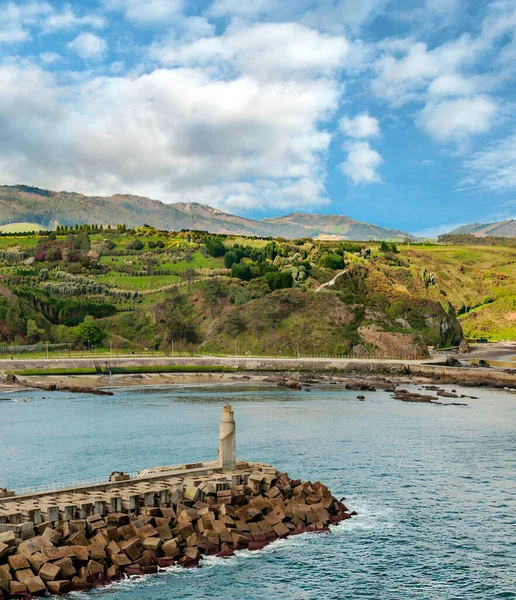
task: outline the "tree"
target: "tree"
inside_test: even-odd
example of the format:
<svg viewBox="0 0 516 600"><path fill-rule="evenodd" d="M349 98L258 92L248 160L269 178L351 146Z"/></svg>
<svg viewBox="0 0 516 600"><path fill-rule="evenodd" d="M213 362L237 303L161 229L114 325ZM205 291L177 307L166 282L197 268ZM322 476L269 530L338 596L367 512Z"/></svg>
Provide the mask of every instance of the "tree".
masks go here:
<svg viewBox="0 0 516 600"><path fill-rule="evenodd" d="M33 319L28 319L26 326L26 334L32 344L33 343L39 340L40 335L44 334L45 330L38 327L36 323Z"/></svg>
<svg viewBox="0 0 516 600"><path fill-rule="evenodd" d="M238 278L244 281L250 281L252 278L252 273L250 265L246 263L234 263L231 268L231 278Z"/></svg>
<svg viewBox="0 0 516 600"><path fill-rule="evenodd" d="M206 239L205 244L207 250L209 254L213 257L223 256L226 250L222 241L219 237L212 236Z"/></svg>
<svg viewBox="0 0 516 600"><path fill-rule="evenodd" d="M88 347L99 343L105 338L105 333L96 321L94 317L88 314L80 325L76 329L77 337L81 343Z"/></svg>
<svg viewBox="0 0 516 600"><path fill-rule="evenodd" d="M182 272L182 277L187 283L189 293L192 280L196 277L196 273L194 269L189 268Z"/></svg>
<svg viewBox="0 0 516 600"><path fill-rule="evenodd" d="M205 297L206 303L210 309L211 317L214 318L215 312L219 305L219 301L223 294L221 286L219 281L215 279L210 279L207 283L205 289Z"/></svg>
<svg viewBox="0 0 516 600"><path fill-rule="evenodd" d="M4 320L5 327L7 331L7 338L11 340L17 336L25 333L26 329L22 320L20 317L20 307L18 303L12 302L8 302L8 308L5 315Z"/></svg>
<svg viewBox="0 0 516 600"><path fill-rule="evenodd" d="M272 291L279 289L286 288L291 288L293 284L293 278L291 272L287 271L281 272L271 272L266 274L265 279L267 283Z"/></svg>
<svg viewBox="0 0 516 600"><path fill-rule="evenodd" d="M88 252L91 248L91 242L88 234L84 230L75 236L74 245L76 249L80 249L83 252Z"/></svg>
<svg viewBox="0 0 516 600"><path fill-rule="evenodd" d="M143 243L140 239L136 238L131 244L129 244L128 248L139 251L143 249L144 245Z"/></svg>
<svg viewBox="0 0 516 600"><path fill-rule="evenodd" d="M344 269L344 260L342 256L338 254L334 253L325 253L320 260L320 265L323 267L334 270Z"/></svg>
<svg viewBox="0 0 516 600"><path fill-rule="evenodd" d="M226 268L231 269L232 265L238 262L238 258L234 251L228 251L224 256L224 264Z"/></svg>
<svg viewBox="0 0 516 600"><path fill-rule="evenodd" d="M235 309L227 315L224 325L224 330L233 338L237 337L239 333L245 330L246 326L246 322L243 316L239 311Z"/></svg>

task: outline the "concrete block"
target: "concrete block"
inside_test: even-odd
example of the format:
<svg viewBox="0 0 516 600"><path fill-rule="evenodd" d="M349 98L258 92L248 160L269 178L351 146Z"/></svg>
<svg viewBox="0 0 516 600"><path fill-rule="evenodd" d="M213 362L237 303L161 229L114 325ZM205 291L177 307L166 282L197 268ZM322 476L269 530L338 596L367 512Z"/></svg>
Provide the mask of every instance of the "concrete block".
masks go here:
<svg viewBox="0 0 516 600"><path fill-rule="evenodd" d="M90 544L92 545L88 546L89 557L94 560L100 560L106 558L107 554L106 553L105 546L100 544Z"/></svg>
<svg viewBox="0 0 516 600"><path fill-rule="evenodd" d="M151 525L148 524L141 528L137 530L137 533L139 537L143 540L144 540L149 537L156 537L159 535L157 530Z"/></svg>
<svg viewBox="0 0 516 600"><path fill-rule="evenodd" d="M70 536L67 541L69 545L76 546L87 546L89 543L88 539L87 539L83 533L78 531Z"/></svg>
<svg viewBox="0 0 516 600"><path fill-rule="evenodd" d="M70 579L76 574L76 570L74 566L71 558L65 558L57 560L54 564L61 568L61 577L66 579Z"/></svg>
<svg viewBox="0 0 516 600"><path fill-rule="evenodd" d="M142 541L140 537L136 537L129 540L119 543L120 549L130 558L134 561L140 557L142 550Z"/></svg>
<svg viewBox="0 0 516 600"><path fill-rule="evenodd" d="M284 523L281 522L273 526L274 534L275 532L278 537L284 537L289 534L289 530Z"/></svg>
<svg viewBox="0 0 516 600"><path fill-rule="evenodd" d="M121 567L126 566L132 563L131 559L124 553L123 552L119 552L117 553L112 555L111 559L114 565L118 567Z"/></svg>
<svg viewBox="0 0 516 600"><path fill-rule="evenodd" d="M30 579L34 577L34 574L30 568L26 569L21 569L23 570L16 571L15 576L17 580L21 583L26 584L26 582Z"/></svg>
<svg viewBox="0 0 516 600"><path fill-rule="evenodd" d="M41 568L49 559L41 552L37 552L29 556L28 560L33 570L37 573Z"/></svg>
<svg viewBox="0 0 516 600"><path fill-rule="evenodd" d="M15 571L29 568L30 566L27 559L24 555L19 554L15 554L8 557L8 563L11 570Z"/></svg>
<svg viewBox="0 0 516 600"><path fill-rule="evenodd" d="M180 553L179 549L175 540L171 539L172 540L168 540L163 543L161 549L165 557L175 557L179 555Z"/></svg>
<svg viewBox="0 0 516 600"><path fill-rule="evenodd" d="M71 547L78 561L87 562L89 559L89 553L88 546L84 545L75 545Z"/></svg>
<svg viewBox="0 0 516 600"><path fill-rule="evenodd" d="M163 524L163 525L156 527L159 538L163 541L165 541L172 538L172 534L170 528L168 524Z"/></svg>
<svg viewBox="0 0 516 600"><path fill-rule="evenodd" d="M13 531L9 531L1 533L0 534L0 543L4 544L8 546L12 546L15 545L16 541L16 537Z"/></svg>
<svg viewBox="0 0 516 600"><path fill-rule="evenodd" d="M40 568L39 575L43 581L52 581L58 579L61 573L61 569L58 565L50 563L46 563Z"/></svg>
<svg viewBox="0 0 516 600"><path fill-rule="evenodd" d="M113 540L112 540L105 549L106 553L110 557L120 552L120 548L117 542Z"/></svg>
<svg viewBox="0 0 516 600"><path fill-rule="evenodd" d="M59 580L55 581L51 581L47 582L47 587L49 592L55 595L61 595L70 592L72 589L72 585L70 581L66 580Z"/></svg>
<svg viewBox="0 0 516 600"><path fill-rule="evenodd" d="M103 574L104 572L104 566L98 562L93 560L88 561L88 566L87 568L91 575L96 575Z"/></svg>
<svg viewBox="0 0 516 600"><path fill-rule="evenodd" d="M59 543L61 539L61 535L58 531L54 530L56 529L46 528L42 535L42 538L48 540L54 545L60 544Z"/></svg>
<svg viewBox="0 0 516 600"><path fill-rule="evenodd" d="M23 595L27 594L27 587L23 584L15 580L11 580L9 592L11 596L16 596Z"/></svg>
<svg viewBox="0 0 516 600"><path fill-rule="evenodd" d="M76 507L73 505L61 505L59 508L59 516L60 520L65 521L70 521L74 519L75 517Z"/></svg>
<svg viewBox="0 0 516 600"><path fill-rule="evenodd" d="M46 587L44 583L40 577L36 576L31 578L24 582L26 586L29 593L32 594L38 594L46 591Z"/></svg>
<svg viewBox="0 0 516 600"><path fill-rule="evenodd" d="M162 543L162 540L158 537L146 537L143 542L143 548L146 550L151 550L155 552L157 552Z"/></svg>
<svg viewBox="0 0 516 600"><path fill-rule="evenodd" d="M10 591L10 583L12 579L12 576L8 565L0 565L0 592L2 589L8 592Z"/></svg>

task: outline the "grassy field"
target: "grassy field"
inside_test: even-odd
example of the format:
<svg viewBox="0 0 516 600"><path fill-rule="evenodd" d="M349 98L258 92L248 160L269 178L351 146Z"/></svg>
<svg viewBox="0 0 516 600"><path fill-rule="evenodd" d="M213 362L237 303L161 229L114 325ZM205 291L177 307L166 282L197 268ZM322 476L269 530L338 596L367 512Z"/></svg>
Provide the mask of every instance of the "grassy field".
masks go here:
<svg viewBox="0 0 516 600"><path fill-rule="evenodd" d="M146 289L150 289L159 288L165 285L168 285L182 281L181 277L177 276L163 275L141 276L130 276L123 273L115 272L112 272L94 277L99 282L108 284L116 288L139 291Z"/></svg>
<svg viewBox="0 0 516 600"><path fill-rule="evenodd" d="M417 275L425 270L435 276L436 286L430 286L426 292L429 297L443 302L450 301L458 312L464 306L467 311L460 318L465 335L472 338L485 337L492 340L516 339L516 248L488 246L441 246L435 245L428 247L401 247L400 255L410 261L411 267Z"/></svg>
<svg viewBox="0 0 516 600"><path fill-rule="evenodd" d="M6 249L13 246L19 246L27 248L35 248L37 245L40 238L37 236L10 236L12 235L4 237L0 235L0 249Z"/></svg>
<svg viewBox="0 0 516 600"><path fill-rule="evenodd" d="M21 222L19 223L13 223L0 226L0 232L7 233L20 233L36 231L40 231L43 229L42 226L36 223Z"/></svg>

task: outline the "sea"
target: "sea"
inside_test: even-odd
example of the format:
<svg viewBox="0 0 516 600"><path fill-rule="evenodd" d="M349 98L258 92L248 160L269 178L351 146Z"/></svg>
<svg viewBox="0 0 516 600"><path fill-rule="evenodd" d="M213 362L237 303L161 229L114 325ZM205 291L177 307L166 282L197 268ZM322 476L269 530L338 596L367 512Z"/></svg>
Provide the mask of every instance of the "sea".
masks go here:
<svg viewBox="0 0 516 600"><path fill-rule="evenodd" d="M221 385L118 388L111 397L55 392L0 392L0 471L0 487L17 488L107 477L113 470L132 472L149 467L216 459L220 410L227 401L233 405L237 426L237 458L253 461L264 461L298 479L323 482L358 515L332 528L331 534L311 533L279 541L258 552L241 551L229 559L207 558L198 569L171 568L164 573L118 582L102 590L71 594L72 598L93 598L98 600L255 599L319 600L323 599L442 600L487 600L516 598L516 394L508 390L458 389L460 393L479 397L459 400L468 406L437 405L400 402L384 391L362 393L366 400L357 400L357 393L337 386L315 387L309 392L236 384Z"/></svg>

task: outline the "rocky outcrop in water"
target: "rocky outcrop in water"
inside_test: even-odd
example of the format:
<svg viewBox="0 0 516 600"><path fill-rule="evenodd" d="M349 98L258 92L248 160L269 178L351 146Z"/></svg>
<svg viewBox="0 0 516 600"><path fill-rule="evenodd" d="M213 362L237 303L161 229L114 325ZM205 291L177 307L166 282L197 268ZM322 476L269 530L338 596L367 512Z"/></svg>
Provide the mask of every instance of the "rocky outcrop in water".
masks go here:
<svg viewBox="0 0 516 600"><path fill-rule="evenodd" d="M271 473L255 469L244 484L217 491L216 488L187 487L164 505L145 505L146 498L142 497L140 506L133 512L115 512L104 514L93 514L85 518L34 523L29 521L17 524L0 523L0 600L17 598L28 600L38 595L67 593L72 590L82 591L103 586L120 578L155 573L170 566L197 567L203 555L230 556L238 549L259 550L277 539L305 532L328 532L330 527L353 515L323 484L293 480L286 474L271 469Z"/></svg>

